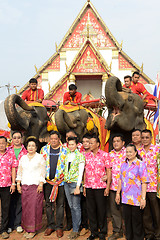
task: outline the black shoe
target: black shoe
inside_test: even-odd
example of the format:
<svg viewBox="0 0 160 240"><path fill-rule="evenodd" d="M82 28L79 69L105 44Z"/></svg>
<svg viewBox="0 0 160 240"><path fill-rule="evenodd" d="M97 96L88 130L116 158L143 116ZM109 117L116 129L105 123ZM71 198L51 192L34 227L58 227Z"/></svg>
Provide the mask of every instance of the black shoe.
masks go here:
<svg viewBox="0 0 160 240"><path fill-rule="evenodd" d="M97 238L97 236L92 234L86 239L88 240L92 240Z"/></svg>
<svg viewBox="0 0 160 240"><path fill-rule="evenodd" d="M70 231L72 229L72 225L68 225L70 226L66 226L64 230L65 231Z"/></svg>

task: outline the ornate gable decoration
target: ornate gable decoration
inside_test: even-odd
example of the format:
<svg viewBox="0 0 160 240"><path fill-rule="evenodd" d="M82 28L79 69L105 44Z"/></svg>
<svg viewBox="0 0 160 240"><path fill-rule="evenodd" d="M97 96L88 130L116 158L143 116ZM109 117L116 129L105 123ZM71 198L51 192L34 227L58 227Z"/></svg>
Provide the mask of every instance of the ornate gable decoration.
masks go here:
<svg viewBox="0 0 160 240"><path fill-rule="evenodd" d="M121 70L128 69L132 69L133 67L120 53L118 57L119 59L119 69Z"/></svg>
<svg viewBox="0 0 160 240"><path fill-rule="evenodd" d="M65 91L66 93L67 89L67 79L65 79L65 82L61 85L55 89L54 94L53 93L49 99L52 100L54 100L56 102L60 101L61 103L63 100L63 95Z"/></svg>
<svg viewBox="0 0 160 240"><path fill-rule="evenodd" d="M147 83L145 79L141 76L140 75L139 81L140 83L145 84Z"/></svg>
<svg viewBox="0 0 160 240"><path fill-rule="evenodd" d="M46 69L47 70L60 70L60 55L58 55L53 61Z"/></svg>
<svg viewBox="0 0 160 240"><path fill-rule="evenodd" d="M102 65L96 56L91 47L91 46L88 45L83 53L81 57L77 63L77 64L73 70L73 73L102 73L106 72L104 68L103 69Z"/></svg>
<svg viewBox="0 0 160 240"><path fill-rule="evenodd" d="M100 47L111 48L116 47L116 46L112 40L110 38L107 32L105 31L104 30L93 12L91 8L89 8L85 13L73 31L71 35L67 41L64 46L64 48L78 48L82 46L82 45L85 41L87 37L88 30L89 28L89 32L90 38L96 47Z"/></svg>

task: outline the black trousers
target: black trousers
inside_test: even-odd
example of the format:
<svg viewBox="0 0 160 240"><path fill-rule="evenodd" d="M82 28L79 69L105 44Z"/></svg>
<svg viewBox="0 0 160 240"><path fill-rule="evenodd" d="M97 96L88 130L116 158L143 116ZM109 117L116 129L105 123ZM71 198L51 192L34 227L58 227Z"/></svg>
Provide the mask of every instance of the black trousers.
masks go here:
<svg viewBox="0 0 160 240"><path fill-rule="evenodd" d="M81 223L81 227L84 228L88 229L88 218L87 211L86 196L85 198L82 192L81 193L81 210L82 216Z"/></svg>
<svg viewBox="0 0 160 240"><path fill-rule="evenodd" d="M143 220L142 213L143 215L143 210L141 210L139 206L134 206L126 204L123 204L123 213L125 225L126 235L126 239L129 240L144 240Z"/></svg>
<svg viewBox="0 0 160 240"><path fill-rule="evenodd" d="M106 207L106 198L104 195L104 190L106 189L96 189L86 188L86 196L87 210L89 222L90 229L92 234L97 236L102 237L107 234L107 226ZM100 229L100 232L98 232L98 229Z"/></svg>
<svg viewBox="0 0 160 240"><path fill-rule="evenodd" d="M116 193L116 191L112 191L111 189L109 197L110 205L111 216L112 218L113 232L119 232L117 233L123 232L122 227L122 212L121 205L117 205L115 201Z"/></svg>
<svg viewBox="0 0 160 240"><path fill-rule="evenodd" d="M0 233L2 233L6 231L7 231L9 218L9 214L10 200L11 195L10 192L10 187L0 187L0 191L1 207L1 216L2 214L1 228Z"/></svg>
<svg viewBox="0 0 160 240"><path fill-rule="evenodd" d="M21 222L22 210L21 198L21 194L19 194L17 190L11 195L10 207L9 212L9 220L8 227L14 229L16 229L16 227L21 226Z"/></svg>
<svg viewBox="0 0 160 240"><path fill-rule="evenodd" d="M50 228L54 230L57 229L61 229L63 228L64 212L64 186L59 186L58 189L58 194L56 200L56 224L55 221L55 203L49 201L51 200L49 199L52 189L53 186L47 183L45 184L44 185L44 195L46 206L47 224L47 228Z"/></svg>
<svg viewBox="0 0 160 240"><path fill-rule="evenodd" d="M157 239L160 239L160 209L158 200L156 192L147 192L146 197L146 206L144 210L143 218L143 222L145 234L145 238L146 237L154 236L156 240Z"/></svg>

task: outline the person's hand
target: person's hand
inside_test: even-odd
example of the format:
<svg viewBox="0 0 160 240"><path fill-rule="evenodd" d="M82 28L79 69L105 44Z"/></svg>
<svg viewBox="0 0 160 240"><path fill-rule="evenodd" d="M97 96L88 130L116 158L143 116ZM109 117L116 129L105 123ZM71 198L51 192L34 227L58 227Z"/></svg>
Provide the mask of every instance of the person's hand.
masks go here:
<svg viewBox="0 0 160 240"><path fill-rule="evenodd" d="M80 187L78 186L76 186L76 188L74 192L74 195L79 195L80 193Z"/></svg>
<svg viewBox="0 0 160 240"><path fill-rule="evenodd" d="M86 198L86 189L87 188L83 187L83 194Z"/></svg>
<svg viewBox="0 0 160 240"><path fill-rule="evenodd" d="M105 174L101 179L102 181L106 182L107 180L107 175Z"/></svg>
<svg viewBox="0 0 160 240"><path fill-rule="evenodd" d="M104 196L109 196L109 188L106 188L104 191Z"/></svg>
<svg viewBox="0 0 160 240"><path fill-rule="evenodd" d="M131 93L131 89L129 88L122 87L122 91L124 92Z"/></svg>
<svg viewBox="0 0 160 240"><path fill-rule="evenodd" d="M41 184L39 184L37 188L37 192L39 193L43 192L43 185Z"/></svg>
<svg viewBox="0 0 160 240"><path fill-rule="evenodd" d="M77 103L71 102L69 103L73 106L77 106Z"/></svg>
<svg viewBox="0 0 160 240"><path fill-rule="evenodd" d="M120 193L116 193L115 203L116 202L119 206L120 202Z"/></svg>
<svg viewBox="0 0 160 240"><path fill-rule="evenodd" d="M157 109L158 107L158 98L156 98L154 99L156 106Z"/></svg>
<svg viewBox="0 0 160 240"><path fill-rule="evenodd" d="M142 199L140 201L140 209L144 209L146 205L146 200Z"/></svg>
<svg viewBox="0 0 160 240"><path fill-rule="evenodd" d="M22 191L21 186L17 184L17 190L21 195Z"/></svg>
<svg viewBox="0 0 160 240"><path fill-rule="evenodd" d="M68 100L64 102L64 105L66 105L70 103L70 101Z"/></svg>
<svg viewBox="0 0 160 240"><path fill-rule="evenodd" d="M38 99L39 100L35 100L37 101L35 102L42 103L42 100Z"/></svg>
<svg viewBox="0 0 160 240"><path fill-rule="evenodd" d="M11 194L15 192L15 188L16 186L12 184L10 188L10 192Z"/></svg>

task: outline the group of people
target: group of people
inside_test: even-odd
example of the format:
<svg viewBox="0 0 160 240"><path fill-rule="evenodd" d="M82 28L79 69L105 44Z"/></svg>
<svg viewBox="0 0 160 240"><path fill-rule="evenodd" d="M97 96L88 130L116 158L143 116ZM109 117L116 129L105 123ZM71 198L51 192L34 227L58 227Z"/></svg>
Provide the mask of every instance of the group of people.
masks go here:
<svg viewBox="0 0 160 240"><path fill-rule="evenodd" d="M160 176L159 147L156 145L152 145L152 134L150 130L142 130L135 129L132 133L132 142L125 147L125 142L122 134L115 134L112 139L113 149L108 153L101 150L98 136L94 134L92 135L87 134L83 136L82 144L78 142L77 134L73 130L69 130L66 134L66 143L62 144L60 134L56 131L50 132L49 142L37 154L38 140L31 136L26 140L26 149L22 143L23 136L19 130L12 133L12 145L7 148L7 140L4 136L0 136L0 185L1 211L2 218L1 225L1 232L3 240L8 238L13 229L20 233L25 230L24 236L28 239L33 238L42 227L43 200L45 200L45 210L47 218L47 227L44 233L45 236L49 236L55 231L58 238L63 237L64 225L64 211L66 214L66 226L65 230L72 230L69 235L69 239L77 239L82 228L90 229L91 233L87 240L97 239L104 240L107 235L107 211L109 208L112 219L113 234L107 238L111 240L120 238L125 234L127 240L145 240L160 239L160 209L159 205L160 191ZM147 93L138 82L140 76L138 72L134 72L132 79L129 75L125 77L125 87L142 96L143 99L147 98L151 99L153 95L148 95ZM43 90L37 88L37 79L31 79L29 83L31 87L23 93L22 98L28 101L37 101L42 103L44 96ZM74 106L80 104L82 95L77 91L76 85L71 84L68 92L64 94L63 105L69 104Z"/></svg>
<svg viewBox="0 0 160 240"><path fill-rule="evenodd" d="M7 140L4 136L0 136L0 193L2 213L1 231L3 240L9 237L8 230L16 229L18 233L25 231L24 236L28 239L33 238L42 226L43 199L45 199L47 222L47 227L44 233L45 236L50 236L55 230L58 238L63 237L64 225L64 212L66 212L66 219L69 220L69 212L67 208L67 202L69 206L71 222L70 228L73 228L69 235L69 239L75 239L80 235L80 231L83 227L90 229L91 233L87 240L97 239L104 240L107 235L107 198L109 198L109 206L112 219L113 234L107 238L110 240L121 238L125 234L127 240L143 240L160 239L160 210L159 206L160 188L160 167L157 161L157 157L159 152L159 147L152 144L152 134L149 129L141 131L137 129L132 132L132 142L125 147L125 142L122 134L115 134L112 139L113 145L113 149L108 153L101 150L98 136L86 134L83 137L82 143L79 143L76 133L70 129L66 134L66 144L61 144L60 135L57 131L50 132L50 136L48 144L41 148L40 155L37 151L37 141L34 137L29 137L26 144L26 150L22 142L22 133L18 131L13 132L12 137L12 145L7 148Z"/></svg>

